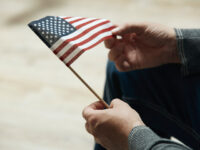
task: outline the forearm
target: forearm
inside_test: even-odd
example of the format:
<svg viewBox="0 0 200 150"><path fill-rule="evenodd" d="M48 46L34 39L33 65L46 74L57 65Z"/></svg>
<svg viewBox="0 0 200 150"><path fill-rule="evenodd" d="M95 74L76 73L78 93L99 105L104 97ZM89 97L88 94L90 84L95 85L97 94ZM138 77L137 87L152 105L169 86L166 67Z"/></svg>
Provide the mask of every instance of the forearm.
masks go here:
<svg viewBox="0 0 200 150"><path fill-rule="evenodd" d="M177 38L177 46L182 65L182 71L184 75L188 75L198 73L200 73L200 29L175 29Z"/></svg>
<svg viewBox="0 0 200 150"><path fill-rule="evenodd" d="M191 149L183 145L173 142L173 141L161 138L154 133L151 129L145 126L140 126L133 128L130 134L129 135L128 141L129 143L129 150L191 150Z"/></svg>

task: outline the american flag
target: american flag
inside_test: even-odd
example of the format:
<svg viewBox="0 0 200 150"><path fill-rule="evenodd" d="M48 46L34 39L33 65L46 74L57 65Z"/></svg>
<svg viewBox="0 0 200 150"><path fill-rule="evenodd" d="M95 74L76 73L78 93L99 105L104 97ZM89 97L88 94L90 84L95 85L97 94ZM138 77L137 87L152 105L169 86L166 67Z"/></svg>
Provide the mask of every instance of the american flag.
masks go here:
<svg viewBox="0 0 200 150"><path fill-rule="evenodd" d="M115 26L111 24L110 20L93 18L73 17L64 17L48 16L46 17L29 23L29 27L33 30L54 53L62 61L68 66L70 66L82 53L91 48L95 46L101 42L107 39L112 37L112 35L111 30L115 28Z"/></svg>

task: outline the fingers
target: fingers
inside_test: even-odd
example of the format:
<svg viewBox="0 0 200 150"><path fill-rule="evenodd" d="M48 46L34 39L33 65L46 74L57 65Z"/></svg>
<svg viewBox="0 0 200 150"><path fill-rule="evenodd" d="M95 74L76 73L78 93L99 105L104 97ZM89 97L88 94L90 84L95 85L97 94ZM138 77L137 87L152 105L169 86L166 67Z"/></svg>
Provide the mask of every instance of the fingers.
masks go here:
<svg viewBox="0 0 200 150"><path fill-rule="evenodd" d="M115 62L117 70L123 72L129 71L133 69L129 62L126 60L126 56L125 55L121 55Z"/></svg>
<svg viewBox="0 0 200 150"><path fill-rule="evenodd" d="M118 28L116 29L118 30L113 30L113 35L123 35L133 33L139 34L138 35L145 31L145 30L147 26L145 23L135 23L133 24L129 24L123 25Z"/></svg>
<svg viewBox="0 0 200 150"><path fill-rule="evenodd" d="M100 101L96 101L98 102L95 102L84 108L83 112L82 110L82 115L87 121L89 117L94 114L98 112L95 110L103 110L105 108L104 104Z"/></svg>
<svg viewBox="0 0 200 150"><path fill-rule="evenodd" d="M104 105L101 101L96 101L98 102L95 102L84 108L83 112L82 113L82 114L86 121L85 126L86 129L88 133L93 134L91 135L96 136L96 127L98 123L101 119L104 114L105 109L104 111L105 106Z"/></svg>
<svg viewBox="0 0 200 150"><path fill-rule="evenodd" d="M88 106L89 107L95 110L101 110L105 108L105 106L101 101L97 101L93 103Z"/></svg>
<svg viewBox="0 0 200 150"><path fill-rule="evenodd" d="M111 38L104 41L104 43L105 47L109 49L113 48L116 40L115 38Z"/></svg>
<svg viewBox="0 0 200 150"><path fill-rule="evenodd" d="M88 133L92 134L92 131L90 127L88 122L85 123L85 128Z"/></svg>
<svg viewBox="0 0 200 150"><path fill-rule="evenodd" d="M110 50L108 55L109 59L109 60L113 61L117 60L118 57L122 55L123 51L124 44L122 43L117 44L114 48L113 48Z"/></svg>
<svg viewBox="0 0 200 150"><path fill-rule="evenodd" d="M114 99L111 101L110 108L115 108L123 105L127 105L128 104L119 99Z"/></svg>

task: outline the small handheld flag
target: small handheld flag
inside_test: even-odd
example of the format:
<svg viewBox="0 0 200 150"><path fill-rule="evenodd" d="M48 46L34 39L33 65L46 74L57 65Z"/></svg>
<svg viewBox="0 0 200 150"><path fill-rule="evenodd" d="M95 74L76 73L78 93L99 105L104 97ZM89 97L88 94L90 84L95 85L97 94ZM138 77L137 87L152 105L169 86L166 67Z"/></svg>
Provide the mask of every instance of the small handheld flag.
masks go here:
<svg viewBox="0 0 200 150"><path fill-rule="evenodd" d="M62 62L66 64L69 68L86 86L99 100L103 102L108 109L108 106L94 91L74 70L70 65L85 51L90 49L98 44L103 41L112 37L112 32L110 31L116 27L111 24L109 20L103 19L92 18L74 17L62 17L48 16L46 17L32 22L28 24L29 26L40 38L53 52Z"/></svg>
<svg viewBox="0 0 200 150"><path fill-rule="evenodd" d="M34 21L29 24L29 26L54 53L62 61L68 66L69 66L85 51L95 46L104 40L109 38L113 36L112 35L111 30L115 28L116 27L112 25L109 20L103 19L90 18L74 17L61 17L47 16L47 17Z"/></svg>

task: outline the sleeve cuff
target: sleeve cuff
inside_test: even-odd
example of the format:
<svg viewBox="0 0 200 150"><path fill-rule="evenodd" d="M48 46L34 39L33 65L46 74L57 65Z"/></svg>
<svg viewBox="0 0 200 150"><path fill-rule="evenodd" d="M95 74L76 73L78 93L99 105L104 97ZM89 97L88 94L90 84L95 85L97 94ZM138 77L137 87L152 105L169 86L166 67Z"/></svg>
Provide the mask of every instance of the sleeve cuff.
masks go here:
<svg viewBox="0 0 200 150"><path fill-rule="evenodd" d="M134 128L133 128L129 135L128 140L129 150L142 150L146 149L149 145L151 145L156 142L156 141L160 139L160 137L154 133L151 129L145 126L138 126Z"/></svg>
<svg viewBox="0 0 200 150"><path fill-rule="evenodd" d="M184 76L189 75L188 65L188 61L184 51L184 42L183 44L184 39L183 34L181 30L182 29L175 29L177 42L177 47L180 60L181 58L182 69L181 67L181 72L182 72Z"/></svg>

